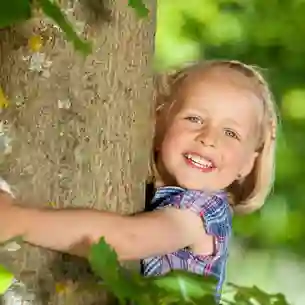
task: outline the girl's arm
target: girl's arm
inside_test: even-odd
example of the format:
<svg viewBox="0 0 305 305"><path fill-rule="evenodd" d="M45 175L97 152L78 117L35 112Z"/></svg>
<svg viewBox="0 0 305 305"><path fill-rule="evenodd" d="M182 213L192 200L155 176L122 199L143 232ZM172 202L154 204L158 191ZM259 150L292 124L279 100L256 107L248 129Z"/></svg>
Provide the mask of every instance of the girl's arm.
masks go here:
<svg viewBox="0 0 305 305"><path fill-rule="evenodd" d="M109 212L81 209L52 210L24 208L11 203L13 199L5 194L0 194L0 240L11 238L15 235L22 235L25 241L35 245L59 251L83 256L87 256L91 245L102 237L117 251L120 260L129 260L145 258L153 255L169 253L194 244L205 235L200 217L188 210L180 210L173 208L167 208L162 210L130 216L124 216ZM211 242L210 237L206 235L207 242Z"/></svg>

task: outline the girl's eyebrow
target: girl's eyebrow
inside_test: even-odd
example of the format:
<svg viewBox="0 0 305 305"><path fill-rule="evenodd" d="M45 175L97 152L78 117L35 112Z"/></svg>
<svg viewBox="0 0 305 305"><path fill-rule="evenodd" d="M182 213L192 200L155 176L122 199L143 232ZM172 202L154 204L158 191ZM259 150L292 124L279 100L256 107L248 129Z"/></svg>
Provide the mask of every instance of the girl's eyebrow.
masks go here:
<svg viewBox="0 0 305 305"><path fill-rule="evenodd" d="M188 106L186 107L181 108L183 109L190 112L197 112L204 113L208 113L208 111L204 108L199 106L199 107Z"/></svg>
<svg viewBox="0 0 305 305"><path fill-rule="evenodd" d="M241 124L236 121L237 120L231 119L226 119L226 123L227 122L231 124L236 126L237 127L241 127Z"/></svg>
<svg viewBox="0 0 305 305"><path fill-rule="evenodd" d="M225 122L229 124L235 126L233 127L237 128L238 131L242 131L244 129L241 124L237 121L233 119L229 118L230 119L226 119Z"/></svg>

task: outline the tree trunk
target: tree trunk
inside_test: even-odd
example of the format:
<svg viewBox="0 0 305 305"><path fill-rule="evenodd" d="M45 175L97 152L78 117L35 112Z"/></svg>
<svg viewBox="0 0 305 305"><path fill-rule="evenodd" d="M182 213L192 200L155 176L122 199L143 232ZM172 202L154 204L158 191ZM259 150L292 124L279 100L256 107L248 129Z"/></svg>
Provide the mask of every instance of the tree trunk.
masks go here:
<svg viewBox="0 0 305 305"><path fill-rule="evenodd" d="M55 27L43 19L37 17L24 25L0 32L0 84L10 100L10 106L0 115L4 123L4 134L12 139L12 151L7 155L1 157L1 174L13 187L17 197L28 205L48 206L51 202L57 207L83 207L112 210L122 213L132 213L143 209L145 181L147 177L152 135L151 113L153 97L152 71L152 61L155 25L155 0L147 1L150 12L149 18L139 19L133 10L127 6L127 0L110 0L107 4L98 0L85 0L81 3L76 3L70 11L71 18L78 21L77 26L81 28L85 24L81 31L93 44L93 53L86 58L74 50L72 44L64 40L63 34ZM89 292L73 291L75 287L92 279L86 263L35 247L24 245L20 251L14 253L12 268L36 293L36 304L83 304L90 305L107 303L104 292L100 295ZM27 41L35 33L45 38L41 52L47 57L42 66L30 69L30 60L38 56L28 48ZM75 283L67 286L73 293L56 293L55 284L70 279ZM70 3L65 3L62 8L67 8Z"/></svg>

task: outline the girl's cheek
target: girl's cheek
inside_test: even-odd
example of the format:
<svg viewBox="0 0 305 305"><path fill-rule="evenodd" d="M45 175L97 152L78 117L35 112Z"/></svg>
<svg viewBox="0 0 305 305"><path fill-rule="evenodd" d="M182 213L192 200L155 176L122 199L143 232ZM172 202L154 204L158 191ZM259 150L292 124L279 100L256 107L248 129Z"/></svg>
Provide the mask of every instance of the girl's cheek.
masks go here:
<svg viewBox="0 0 305 305"><path fill-rule="evenodd" d="M230 162L234 162L234 160L241 160L239 159L243 156L242 155L237 147L235 147L233 143L227 142L225 146L223 146L222 152L223 150L223 154L222 154L225 159Z"/></svg>
<svg viewBox="0 0 305 305"><path fill-rule="evenodd" d="M180 126L174 125L169 129L168 129L165 135L165 140L169 142L174 142L178 140L179 140L179 136L181 132L181 128L178 127Z"/></svg>
<svg viewBox="0 0 305 305"><path fill-rule="evenodd" d="M168 132L165 136L162 145L162 153L166 155L170 153L175 148L177 140L174 133Z"/></svg>

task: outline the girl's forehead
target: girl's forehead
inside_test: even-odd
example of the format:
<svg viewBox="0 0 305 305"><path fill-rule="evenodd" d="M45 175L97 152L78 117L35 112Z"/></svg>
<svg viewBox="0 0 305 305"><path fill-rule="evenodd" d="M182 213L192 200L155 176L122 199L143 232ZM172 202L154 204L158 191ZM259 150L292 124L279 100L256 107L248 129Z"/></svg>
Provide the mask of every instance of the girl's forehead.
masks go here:
<svg viewBox="0 0 305 305"><path fill-rule="evenodd" d="M193 71L187 75L187 77L183 80L179 91L183 93L188 93L193 90L197 87L203 84L208 83L212 83L219 86L223 84L231 84L232 86L247 89L259 95L260 87L258 80L254 77L250 77L240 72L227 67L210 67L210 68L198 70Z"/></svg>
<svg viewBox="0 0 305 305"><path fill-rule="evenodd" d="M238 107L238 104L246 104L254 106L261 106L261 102L255 93L244 86L238 85L233 84L227 81L221 82L217 82L210 80L197 83L195 83L188 87L184 92L182 101L184 106L190 104L194 105L203 106L210 104L222 103L224 105L232 103Z"/></svg>
<svg viewBox="0 0 305 305"><path fill-rule="evenodd" d="M261 116L263 112L263 102L258 93L257 89L249 79L237 72L233 73L226 71L220 74L221 70L214 73L213 71L207 74L190 76L181 87L179 91L180 99L180 107L185 108L185 107L194 106L204 108L208 106L217 106L217 104L221 104L225 107L243 108L241 109L249 108L255 111L257 115Z"/></svg>

